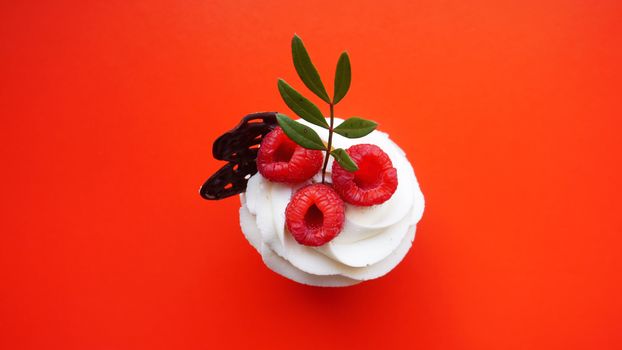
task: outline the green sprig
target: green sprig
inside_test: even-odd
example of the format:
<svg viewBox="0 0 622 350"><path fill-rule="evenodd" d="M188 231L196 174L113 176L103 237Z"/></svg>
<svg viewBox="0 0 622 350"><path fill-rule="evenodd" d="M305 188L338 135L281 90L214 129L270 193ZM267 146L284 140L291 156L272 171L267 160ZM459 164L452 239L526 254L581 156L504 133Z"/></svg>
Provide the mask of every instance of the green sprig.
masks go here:
<svg viewBox="0 0 622 350"><path fill-rule="evenodd" d="M329 124L317 106L280 78L277 85L282 98L290 109L303 119L311 123L329 130L328 142L325 146L318 134L312 129L282 114L277 114L277 121L286 134L295 142L301 146L309 149L326 150L326 155L322 170L322 180L324 184L326 170L330 154L346 171L354 171L358 170L357 164L352 160L346 151L340 148L332 149L333 132L348 138L359 138L367 135L377 128L376 122L357 117L348 118L338 126L334 127L334 106L343 99L349 90L351 83L351 66L348 52L343 52L338 59L335 76L333 98L331 100L300 36L294 35L292 42L292 54L294 66L299 77L307 88L329 105Z"/></svg>

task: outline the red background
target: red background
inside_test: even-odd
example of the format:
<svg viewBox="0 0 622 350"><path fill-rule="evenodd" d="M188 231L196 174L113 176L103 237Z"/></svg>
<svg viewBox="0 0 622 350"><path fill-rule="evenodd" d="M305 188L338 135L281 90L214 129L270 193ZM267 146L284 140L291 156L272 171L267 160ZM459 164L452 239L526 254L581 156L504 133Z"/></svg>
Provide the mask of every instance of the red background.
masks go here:
<svg viewBox="0 0 622 350"><path fill-rule="evenodd" d="M0 158L2 162L0 224L0 349L204 349L218 346L328 348L511 349L610 349L622 347L622 267L619 250L622 245L622 135L622 1L446 1L424 0L395 2L192 1L93 1L3 2L0 6ZM276 79L281 76L309 95L297 78L291 62L289 43L294 31L302 36L329 88L339 52L347 48L352 58L353 84L350 93L335 109L338 116L358 115L376 120L409 153L428 203L412 251L389 276L348 289L318 289L295 284L269 271L241 234L237 217L238 199L207 203L198 196L199 185L222 164L211 159L211 142L250 111L287 110L276 89Z"/></svg>

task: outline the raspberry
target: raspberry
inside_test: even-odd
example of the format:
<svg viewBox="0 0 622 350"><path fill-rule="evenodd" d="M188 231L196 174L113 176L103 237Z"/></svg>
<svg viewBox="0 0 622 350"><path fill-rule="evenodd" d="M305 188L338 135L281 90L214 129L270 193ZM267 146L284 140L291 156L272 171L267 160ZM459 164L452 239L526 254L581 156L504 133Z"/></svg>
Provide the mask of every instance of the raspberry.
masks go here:
<svg viewBox="0 0 622 350"><path fill-rule="evenodd" d="M312 184L304 187L297 191L293 196L285 211L287 229L291 233L298 243L309 246L320 246L332 240L342 229L345 219L345 205L343 201L332 187L324 184Z"/></svg>
<svg viewBox="0 0 622 350"><path fill-rule="evenodd" d="M277 182L292 183L297 183L302 182L310 178L318 172L322 166L323 156L322 152L318 150L310 150L298 145L288 137L280 127L277 127L263 138L258 152L257 161L257 167L260 174L269 180Z"/></svg>
<svg viewBox="0 0 622 350"><path fill-rule="evenodd" d="M345 202L359 206L369 206L383 203L389 199L396 190L398 182L396 169L392 165L390 158L382 149L375 145L367 144L359 144L351 147L346 150L359 169L354 172L350 172L344 169L335 161L333 162L332 175L332 180L334 188L341 196Z"/></svg>

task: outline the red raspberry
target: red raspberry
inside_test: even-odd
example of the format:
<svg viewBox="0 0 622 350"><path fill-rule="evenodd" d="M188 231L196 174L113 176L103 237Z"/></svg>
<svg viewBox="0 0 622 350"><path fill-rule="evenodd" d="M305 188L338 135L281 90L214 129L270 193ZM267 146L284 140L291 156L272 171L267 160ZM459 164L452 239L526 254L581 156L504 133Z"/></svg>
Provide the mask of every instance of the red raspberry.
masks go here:
<svg viewBox="0 0 622 350"><path fill-rule="evenodd" d="M320 246L332 240L342 229L345 219L345 204L333 188L324 184L312 184L304 187L297 191L293 196L285 211L287 229L291 233L298 243L309 246Z"/></svg>
<svg viewBox="0 0 622 350"><path fill-rule="evenodd" d="M332 177L333 187L341 196L345 202L359 206L369 206L383 203L389 199L395 191L398 185L397 172L393 166L389 157L382 149L375 145L369 144L359 144L351 147L346 150L359 169L354 172L350 172L344 169L335 161L333 162L332 173Z"/></svg>
<svg viewBox="0 0 622 350"><path fill-rule="evenodd" d="M323 160L323 153L318 150L310 150L298 145L288 137L279 126L263 138L258 152L257 161L257 165L259 173L269 180L277 182L292 183L297 183L302 182L310 178L320 170Z"/></svg>

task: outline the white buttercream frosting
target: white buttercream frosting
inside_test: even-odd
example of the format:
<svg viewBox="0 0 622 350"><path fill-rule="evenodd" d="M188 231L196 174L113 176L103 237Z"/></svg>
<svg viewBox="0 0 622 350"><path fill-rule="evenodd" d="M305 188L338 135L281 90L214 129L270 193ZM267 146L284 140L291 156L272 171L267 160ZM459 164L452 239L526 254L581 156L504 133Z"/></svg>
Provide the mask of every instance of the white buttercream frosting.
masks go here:
<svg viewBox="0 0 622 350"><path fill-rule="evenodd" d="M269 181L258 173L249 179L246 193L241 195L240 221L242 230L249 242L260 253L265 264L274 271L297 282L310 285L332 287L352 285L363 281L380 277L392 270L404 257L410 248L415 236L416 225L421 218L424 210L424 199L413 169L404 152L384 133L376 130L363 138L349 139L333 133L333 147L346 149L352 145L365 143L377 145L387 153L397 171L398 185L392 197L382 204L369 207L362 207L346 204L344 229L333 240L319 247L311 247L298 244L285 227L285 209L293 193L300 187L312 182L320 182L320 172L309 182L293 186ZM328 131L303 120L297 120L314 129L325 142L328 137ZM330 159L326 177L330 180L332 164ZM336 125L343 121L335 118Z"/></svg>

